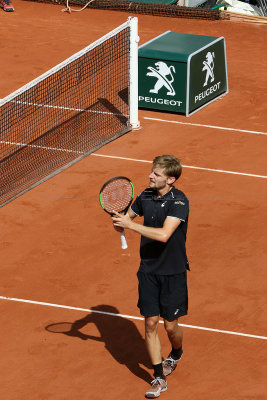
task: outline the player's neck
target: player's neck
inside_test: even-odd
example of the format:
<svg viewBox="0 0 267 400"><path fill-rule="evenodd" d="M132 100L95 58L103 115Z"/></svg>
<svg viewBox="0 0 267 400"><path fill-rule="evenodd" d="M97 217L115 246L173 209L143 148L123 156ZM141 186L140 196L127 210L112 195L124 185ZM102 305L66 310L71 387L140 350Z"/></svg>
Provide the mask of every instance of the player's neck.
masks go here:
<svg viewBox="0 0 267 400"><path fill-rule="evenodd" d="M169 186L169 185L161 189L157 190L157 193L158 197L161 197L168 193L173 187L174 186Z"/></svg>

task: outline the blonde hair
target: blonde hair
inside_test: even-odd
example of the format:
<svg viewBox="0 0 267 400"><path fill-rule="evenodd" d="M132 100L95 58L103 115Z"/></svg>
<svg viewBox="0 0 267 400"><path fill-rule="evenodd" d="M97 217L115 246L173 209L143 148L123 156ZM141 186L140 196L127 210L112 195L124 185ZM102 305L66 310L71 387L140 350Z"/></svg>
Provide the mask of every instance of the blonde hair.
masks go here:
<svg viewBox="0 0 267 400"><path fill-rule="evenodd" d="M169 177L175 177L176 181L181 175L182 171L182 167L181 163L179 159L172 155L162 155L154 158L153 162L153 166L157 166L163 168L164 168L164 173Z"/></svg>

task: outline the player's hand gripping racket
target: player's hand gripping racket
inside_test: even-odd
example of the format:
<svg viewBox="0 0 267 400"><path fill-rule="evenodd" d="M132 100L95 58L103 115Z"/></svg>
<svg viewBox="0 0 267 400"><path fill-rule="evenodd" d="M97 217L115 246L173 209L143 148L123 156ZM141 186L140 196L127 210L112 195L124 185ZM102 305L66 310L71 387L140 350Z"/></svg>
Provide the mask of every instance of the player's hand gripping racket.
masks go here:
<svg viewBox="0 0 267 400"><path fill-rule="evenodd" d="M112 216L114 215L114 212L122 213L126 214L126 213L132 202L134 195L134 187L131 181L126 177L120 176L111 179L106 182L102 187L100 191L99 197L100 203L102 207L106 212ZM121 233L121 244L122 250L128 248L126 239L124 229Z"/></svg>

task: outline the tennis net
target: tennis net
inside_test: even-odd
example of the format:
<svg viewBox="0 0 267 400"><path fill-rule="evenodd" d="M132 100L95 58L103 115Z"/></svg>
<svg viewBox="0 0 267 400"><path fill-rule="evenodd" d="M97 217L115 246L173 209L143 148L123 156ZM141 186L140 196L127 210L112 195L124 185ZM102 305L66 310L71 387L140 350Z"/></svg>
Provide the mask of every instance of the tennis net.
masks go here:
<svg viewBox="0 0 267 400"><path fill-rule="evenodd" d="M15 92L3 99L0 103L0 206L4 205L25 192L58 173L110 141L117 138L131 129L138 127L137 66L138 55L137 40L137 18L129 17L127 22Z"/></svg>
<svg viewBox="0 0 267 400"><path fill-rule="evenodd" d="M161 4L160 1L148 0L89 0L30 0L28 1L48 3L59 5L67 5L67 8L61 11L70 10L70 6L81 7L80 11L85 8L91 9L100 9L107 10L122 11L134 14L143 14L166 17L177 18L192 18L208 20L212 20L229 19L229 15L220 11L219 9L211 9L208 5L209 1L205 2L207 6L207 9L204 4L202 8L196 7L190 7L178 6L178 0L174 0L174 3L170 0L171 5L163 0ZM75 10L79 12L79 9Z"/></svg>

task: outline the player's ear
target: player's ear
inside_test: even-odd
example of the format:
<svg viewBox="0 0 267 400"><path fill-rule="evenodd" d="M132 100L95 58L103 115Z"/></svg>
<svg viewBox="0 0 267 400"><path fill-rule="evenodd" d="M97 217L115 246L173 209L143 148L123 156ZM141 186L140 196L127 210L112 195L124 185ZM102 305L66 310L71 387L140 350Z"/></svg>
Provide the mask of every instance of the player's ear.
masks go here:
<svg viewBox="0 0 267 400"><path fill-rule="evenodd" d="M171 185L175 182L176 178L174 177L168 177L167 182L170 186Z"/></svg>

